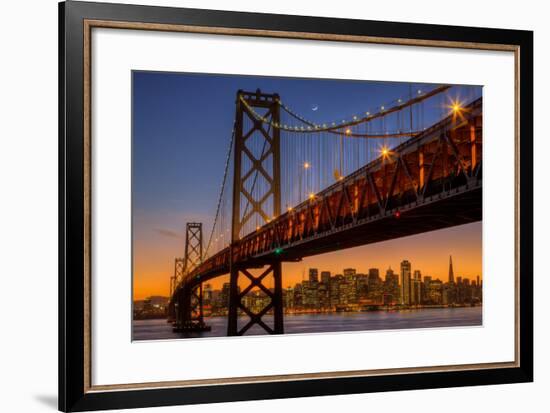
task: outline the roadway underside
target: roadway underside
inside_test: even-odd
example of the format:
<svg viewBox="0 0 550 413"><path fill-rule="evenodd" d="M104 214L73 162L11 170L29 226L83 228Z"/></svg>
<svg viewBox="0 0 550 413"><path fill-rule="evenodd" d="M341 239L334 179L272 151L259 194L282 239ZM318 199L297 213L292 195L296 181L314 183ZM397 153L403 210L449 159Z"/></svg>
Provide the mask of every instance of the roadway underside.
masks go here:
<svg viewBox="0 0 550 413"><path fill-rule="evenodd" d="M383 216L377 216L346 225L334 230L324 232L290 244L281 246L283 250L279 257L284 261L295 261L306 257L409 236L465 224L482 220L482 189L481 186L454 194L449 194L443 198L436 196L419 204L412 204L399 208L399 215L392 211ZM274 258L273 252L249 260L250 264L258 264Z"/></svg>
<svg viewBox="0 0 550 413"><path fill-rule="evenodd" d="M482 220L482 188L480 184L472 189L461 189L427 198L423 201L406 205L399 208L399 214L395 214L397 210L389 211L384 215L379 215L340 226L339 228L323 232L286 245L281 245L282 252L275 254L275 249L237 264L245 268L260 268L276 260L291 262L300 261L302 258L390 240L475 222ZM195 285L228 273L230 265L224 265L198 277L191 284Z"/></svg>

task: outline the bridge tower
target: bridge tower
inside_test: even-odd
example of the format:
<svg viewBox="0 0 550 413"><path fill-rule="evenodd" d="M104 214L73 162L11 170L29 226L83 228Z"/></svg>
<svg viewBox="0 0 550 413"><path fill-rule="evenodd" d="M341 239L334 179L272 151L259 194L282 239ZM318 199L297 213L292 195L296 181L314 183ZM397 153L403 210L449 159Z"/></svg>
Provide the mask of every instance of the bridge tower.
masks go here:
<svg viewBox="0 0 550 413"><path fill-rule="evenodd" d="M202 224L203 223L191 222L186 224L185 258L184 256L185 261L184 265L185 271L189 272L192 270L202 262L203 254L203 247Z"/></svg>
<svg viewBox="0 0 550 413"><path fill-rule="evenodd" d="M234 170L232 224L232 244L248 233L265 224L281 214L280 155L280 130L272 125L280 123L280 111L279 96L275 94L264 94L259 89L255 92L238 91L236 99L236 112L234 146ZM239 261L237 252L232 246L230 265L230 292L229 297L228 336L242 335L251 327L256 324L271 334L283 334L283 313L281 261L275 258L256 275L251 269L255 265ZM255 312L244 304L243 297L256 287L271 300L263 308ZM269 326L261 319L270 311L273 315L273 325ZM238 326L239 312L245 313L249 320L242 326ZM251 282L240 292L239 279ZM270 276L272 277L273 289L265 286Z"/></svg>
<svg viewBox="0 0 550 413"><path fill-rule="evenodd" d="M174 330L179 332L190 331L200 331L208 329L204 323L202 283L195 284L175 282L181 286L175 291L177 307L176 311L176 321ZM185 256L183 259L183 275L182 279L187 276L196 267L201 264L203 256L203 242L202 223L191 222L186 224ZM181 261L176 260L176 269L181 268Z"/></svg>
<svg viewBox="0 0 550 413"><path fill-rule="evenodd" d="M183 280L185 268L185 258L175 258L174 267L174 272L170 279L170 301L168 307L168 322L173 322L176 320L176 316L174 294L177 288L180 281Z"/></svg>

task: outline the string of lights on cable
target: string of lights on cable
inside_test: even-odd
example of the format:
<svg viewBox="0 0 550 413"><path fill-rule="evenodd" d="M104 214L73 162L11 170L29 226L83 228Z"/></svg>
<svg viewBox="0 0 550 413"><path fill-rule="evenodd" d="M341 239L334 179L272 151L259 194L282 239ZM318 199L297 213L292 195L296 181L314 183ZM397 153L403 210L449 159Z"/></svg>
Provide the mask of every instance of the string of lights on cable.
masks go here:
<svg viewBox="0 0 550 413"><path fill-rule="evenodd" d="M279 100L278 102L282 109L293 117L302 123L293 125L276 122L259 114L241 97L241 101L255 118L275 128L291 132L311 133L318 132L330 132L336 134L341 134L353 137L384 138L410 136L414 131L395 133L373 134L369 135L353 133L350 127L371 121L391 114L404 109L412 105L417 104L431 97L448 90L451 87L447 85L442 85L425 92L420 89L417 90L417 95L406 100L400 98L388 104L380 105L377 109L366 111L363 116L354 115L349 118L340 121L320 122L316 123L308 120L294 111L286 104Z"/></svg>

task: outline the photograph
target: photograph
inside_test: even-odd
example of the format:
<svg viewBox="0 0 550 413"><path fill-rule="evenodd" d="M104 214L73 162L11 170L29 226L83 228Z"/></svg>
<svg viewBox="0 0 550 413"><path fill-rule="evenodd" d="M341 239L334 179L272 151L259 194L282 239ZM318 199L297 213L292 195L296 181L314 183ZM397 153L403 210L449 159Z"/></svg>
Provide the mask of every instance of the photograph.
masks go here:
<svg viewBox="0 0 550 413"><path fill-rule="evenodd" d="M383 330L426 329L483 326L482 217L483 85L344 79L277 77L224 74L132 70L132 152L131 156L132 248L132 341L195 339L247 335L336 333Z"/></svg>

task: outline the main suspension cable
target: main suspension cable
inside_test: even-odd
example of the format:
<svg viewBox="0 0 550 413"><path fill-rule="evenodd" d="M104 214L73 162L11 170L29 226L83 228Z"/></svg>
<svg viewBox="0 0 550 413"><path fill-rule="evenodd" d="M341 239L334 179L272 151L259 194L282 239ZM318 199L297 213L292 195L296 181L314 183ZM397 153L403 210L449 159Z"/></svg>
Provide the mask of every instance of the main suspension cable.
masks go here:
<svg viewBox="0 0 550 413"><path fill-rule="evenodd" d="M307 127L295 125L290 125L274 122L259 114L251 107L245 99L241 97L241 101L255 118L276 128L292 132L309 133L321 132L325 131L331 133L356 137L381 138L411 136L419 132L415 132L392 134L373 134L368 135L353 133L348 129L342 130L362 123L366 123L379 118L383 118L389 115L421 102L433 96L448 90L452 86L446 85L436 87L427 93L419 93L419 95L404 102L399 99L398 104L389 108L381 106L379 111L375 113L366 112L366 116L361 117L353 116L351 120L344 120L339 124L335 122L315 123L306 119L292 110L285 104L279 100L277 102L283 109L286 112L294 118L307 125Z"/></svg>
<svg viewBox="0 0 550 413"><path fill-rule="evenodd" d="M212 241L214 233L218 220L220 214L221 206L228 174L230 163L231 155L233 148L233 144L235 136L235 125L234 123L228 150L227 149L226 163L225 161L224 173L222 182L221 189L217 204L215 217L210 234L203 260L207 257Z"/></svg>

